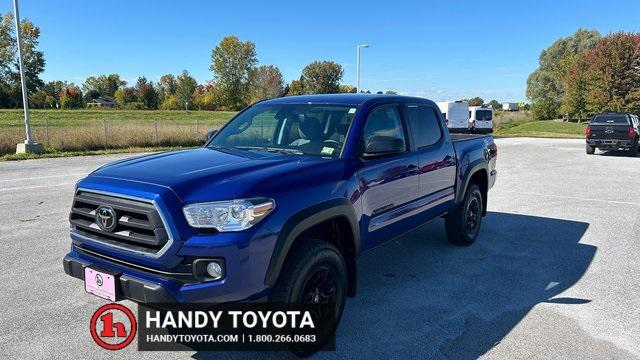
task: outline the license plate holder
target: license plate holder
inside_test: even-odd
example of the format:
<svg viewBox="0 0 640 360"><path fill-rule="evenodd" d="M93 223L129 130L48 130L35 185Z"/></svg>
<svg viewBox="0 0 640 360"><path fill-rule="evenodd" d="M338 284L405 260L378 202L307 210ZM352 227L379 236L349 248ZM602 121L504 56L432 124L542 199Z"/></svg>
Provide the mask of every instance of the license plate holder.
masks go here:
<svg viewBox="0 0 640 360"><path fill-rule="evenodd" d="M118 299L117 287L118 281L118 274L100 269L96 269L91 267L85 267L84 272L85 270L85 291L95 296L112 301L117 301Z"/></svg>

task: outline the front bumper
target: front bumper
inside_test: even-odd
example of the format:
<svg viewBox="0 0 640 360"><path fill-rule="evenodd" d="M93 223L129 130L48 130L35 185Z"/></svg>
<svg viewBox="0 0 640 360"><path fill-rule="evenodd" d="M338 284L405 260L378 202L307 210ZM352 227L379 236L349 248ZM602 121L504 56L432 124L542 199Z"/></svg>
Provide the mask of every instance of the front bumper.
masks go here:
<svg viewBox="0 0 640 360"><path fill-rule="evenodd" d="M264 230L252 235L246 234L222 233L212 236L195 236L183 244L176 256L183 259L223 259L225 264L225 278L214 281L203 281L196 279L190 269L166 269L158 268L122 257L118 253L84 247L75 241L70 251L63 260L64 273L84 281L84 270L87 266L115 274L118 280L117 297L141 303L223 303L245 301L259 301L268 295L271 289L264 284L266 271L275 239L273 233Z"/></svg>
<svg viewBox="0 0 640 360"><path fill-rule="evenodd" d="M152 282L126 274L121 274L118 279L117 290L117 300L124 298L141 303L174 303L179 302L177 298L173 296L169 290L160 284ZM85 267L93 265L86 261L75 258L70 255L66 255L63 260L63 265L65 273L79 279L84 280Z"/></svg>

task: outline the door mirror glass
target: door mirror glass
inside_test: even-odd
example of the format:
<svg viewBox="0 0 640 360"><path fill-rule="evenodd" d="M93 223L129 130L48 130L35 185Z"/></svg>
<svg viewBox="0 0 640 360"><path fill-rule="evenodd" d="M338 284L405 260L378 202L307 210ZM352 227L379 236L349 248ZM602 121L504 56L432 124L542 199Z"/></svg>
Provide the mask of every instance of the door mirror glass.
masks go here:
<svg viewBox="0 0 640 360"><path fill-rule="evenodd" d="M376 157L392 155L404 153L406 148L404 140L402 138L391 136L387 136L377 135L371 137L366 141L363 156L365 158L372 158Z"/></svg>
<svg viewBox="0 0 640 360"><path fill-rule="evenodd" d="M206 141L208 142L217 132L217 130L215 129L211 129L213 130L209 130L206 135Z"/></svg>

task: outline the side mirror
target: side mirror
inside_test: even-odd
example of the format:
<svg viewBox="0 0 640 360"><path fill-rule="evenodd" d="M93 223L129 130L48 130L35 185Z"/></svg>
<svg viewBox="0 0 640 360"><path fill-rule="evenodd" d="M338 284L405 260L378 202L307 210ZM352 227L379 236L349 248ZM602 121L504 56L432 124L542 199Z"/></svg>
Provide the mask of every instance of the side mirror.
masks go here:
<svg viewBox="0 0 640 360"><path fill-rule="evenodd" d="M206 141L208 141L216 134L218 130L214 129L213 130L209 130L206 135Z"/></svg>
<svg viewBox="0 0 640 360"><path fill-rule="evenodd" d="M373 136L366 141L363 156L366 159L403 153L405 152L406 148L404 140L400 138L391 136Z"/></svg>

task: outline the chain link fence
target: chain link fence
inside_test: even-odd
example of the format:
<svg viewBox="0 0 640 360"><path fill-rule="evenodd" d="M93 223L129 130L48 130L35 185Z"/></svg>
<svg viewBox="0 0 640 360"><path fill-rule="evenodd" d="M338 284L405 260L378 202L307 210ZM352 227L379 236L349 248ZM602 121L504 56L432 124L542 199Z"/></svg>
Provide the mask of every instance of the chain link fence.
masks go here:
<svg viewBox="0 0 640 360"><path fill-rule="evenodd" d="M66 120L50 120L46 118L32 123L32 135L36 142L40 143L49 151L75 151L102 150L141 147L164 147L183 146L187 147L203 145L208 130L220 128L221 121L184 120ZM16 150L16 144L24 141L25 136L24 124L0 124L0 155L13 154Z"/></svg>

